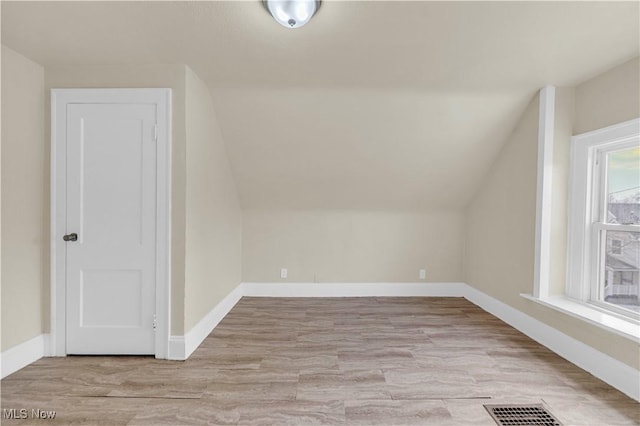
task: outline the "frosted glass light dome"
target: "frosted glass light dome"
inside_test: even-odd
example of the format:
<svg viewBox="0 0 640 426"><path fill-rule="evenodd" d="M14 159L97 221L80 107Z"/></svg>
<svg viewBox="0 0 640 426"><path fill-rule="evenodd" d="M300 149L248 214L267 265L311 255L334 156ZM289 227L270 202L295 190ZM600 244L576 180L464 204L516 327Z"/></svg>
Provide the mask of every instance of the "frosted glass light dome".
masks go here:
<svg viewBox="0 0 640 426"><path fill-rule="evenodd" d="M262 0L265 7L278 23L287 28L298 28L305 25L314 15L320 7L321 0Z"/></svg>

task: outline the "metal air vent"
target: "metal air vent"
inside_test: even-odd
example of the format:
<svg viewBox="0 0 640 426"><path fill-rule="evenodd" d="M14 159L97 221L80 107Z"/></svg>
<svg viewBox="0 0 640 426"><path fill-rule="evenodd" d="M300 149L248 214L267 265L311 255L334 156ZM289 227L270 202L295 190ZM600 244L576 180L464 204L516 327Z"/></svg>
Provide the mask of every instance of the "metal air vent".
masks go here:
<svg viewBox="0 0 640 426"><path fill-rule="evenodd" d="M542 404L537 404L533 405L483 405L499 426L563 426L551 413L546 410Z"/></svg>

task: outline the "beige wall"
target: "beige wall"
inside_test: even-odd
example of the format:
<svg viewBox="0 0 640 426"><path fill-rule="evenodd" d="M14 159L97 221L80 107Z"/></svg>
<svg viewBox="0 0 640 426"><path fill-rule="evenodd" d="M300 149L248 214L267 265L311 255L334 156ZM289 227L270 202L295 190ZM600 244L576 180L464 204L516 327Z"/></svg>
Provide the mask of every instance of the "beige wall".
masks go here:
<svg viewBox="0 0 640 426"><path fill-rule="evenodd" d="M537 96L530 103L465 213L454 211L431 212L246 210L242 214L211 98L205 85L189 68L182 65L75 67L44 68L3 46L2 51L2 257L2 351L48 331L49 303L48 261L49 204L49 89L69 87L169 87L173 89L172 334L179 336L190 329L240 282L278 282L280 267L289 268L288 282L418 282L418 269L427 269L427 282L464 282L637 369L640 365L638 344L524 299L519 294L532 292L533 280L538 106ZM569 136L640 116L637 58L574 88L557 89L554 164L551 289L558 294L564 287Z"/></svg>
<svg viewBox="0 0 640 426"><path fill-rule="evenodd" d="M187 332L239 284L241 280L242 217L235 185L209 91L206 85L188 66L186 72L186 222L185 307L185 332Z"/></svg>
<svg viewBox="0 0 640 426"><path fill-rule="evenodd" d="M568 225L567 221L569 192L568 187L570 168L570 140L572 135L590 131L640 117L640 62L636 58L597 76L579 85L575 89L567 88L558 88L556 95L556 103L553 169L552 229L550 290L552 294L562 294L566 286L566 260ZM636 368L640 368L640 345L592 326L582 325L573 318L569 322L563 315L553 312L559 321L570 323L569 328L575 337L582 335L581 340Z"/></svg>
<svg viewBox="0 0 640 426"><path fill-rule="evenodd" d="M533 284L537 158L538 118L538 96L530 104L496 160L489 175L481 185L475 198L467 209L465 277L467 283L497 299L635 368L640 370L640 353L638 344L569 316L522 298L519 294L532 292ZM557 103L558 111L557 118L564 122L556 123L555 135L566 139L557 142L558 157L554 159L554 172L559 180L567 175L555 172L563 167L559 163L562 158L568 158L566 151L569 126L566 121L571 117L572 89L559 89ZM553 188L554 222L566 207L566 188ZM564 269L555 262L552 266L552 289L558 289L557 279L564 281ZM562 225L555 222L551 240L563 244ZM564 248L553 248L552 253L566 259Z"/></svg>
<svg viewBox="0 0 640 426"><path fill-rule="evenodd" d="M533 285L533 273L536 196L536 173L538 110L538 95L531 102L491 168L490 173L479 189L467 212L465 267L466 282L476 288L515 307L522 308L523 302L519 293L530 293Z"/></svg>
<svg viewBox="0 0 640 426"><path fill-rule="evenodd" d="M2 145L6 160L2 167L3 215L2 261L5 266L2 271L3 329L2 350L49 330L49 168L50 88L111 87L167 87L172 89L173 106L172 131L172 312L171 334L181 335L192 327L241 281L241 214L235 187L207 86L185 65L97 66L52 67L45 70L38 65L3 47L3 95L3 122L12 124L3 126Z"/></svg>
<svg viewBox="0 0 640 426"><path fill-rule="evenodd" d="M566 286L566 277L568 221L568 198L570 194L568 187L570 168L570 144L572 135L583 133L640 117L640 61L636 58L597 76L573 88L557 88L554 141L552 218L551 265L549 286L551 294L562 294ZM640 368L640 345L592 326L582 325L571 317L569 328L575 337L580 334L584 342L636 368ZM567 322L562 314L554 313L560 321Z"/></svg>
<svg viewBox="0 0 640 426"><path fill-rule="evenodd" d="M49 281L46 277L48 258L45 253L48 237L45 228L45 212L48 207L45 173L48 158L45 153L44 124L45 98L44 93L44 68L2 45L2 144L2 178L1 182L2 198L2 243L1 254L2 332L1 347L2 351L26 341L43 333L45 305L44 292Z"/></svg>
<svg viewBox="0 0 640 426"><path fill-rule="evenodd" d="M281 211L245 210L243 214L243 282L274 282L285 281L280 278L280 268L288 268L288 282L417 282L419 269L427 269L427 282L459 282L462 278L463 228L464 222L462 213L454 211L421 213L370 211Z"/></svg>
<svg viewBox="0 0 640 426"><path fill-rule="evenodd" d="M575 93L575 113L574 134L579 134L640 117L640 103L639 99L640 87L640 59L636 58L597 76L577 86Z"/></svg>
<svg viewBox="0 0 640 426"><path fill-rule="evenodd" d="M172 255L171 276L172 295L171 314L172 318L171 333L175 335L182 335L184 331L185 236L185 194L186 178L185 163L186 159L185 128L185 79L186 67L182 65L155 65L133 66L89 66L47 67L45 75L47 106L45 115L47 132L46 137L49 141L49 132L50 114L49 110L50 88L129 88L172 88ZM48 162L44 174L49 177ZM44 156L49 157L48 143ZM50 297L47 288L46 301Z"/></svg>

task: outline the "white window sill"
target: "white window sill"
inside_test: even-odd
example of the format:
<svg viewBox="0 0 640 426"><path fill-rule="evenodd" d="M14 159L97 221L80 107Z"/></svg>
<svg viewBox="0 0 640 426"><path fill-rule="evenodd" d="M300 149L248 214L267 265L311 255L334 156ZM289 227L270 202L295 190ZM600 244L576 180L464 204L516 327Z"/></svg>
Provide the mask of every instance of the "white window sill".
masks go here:
<svg viewBox="0 0 640 426"><path fill-rule="evenodd" d="M548 307L555 310L585 321L598 327L636 342L640 342L640 322L634 320L630 318L628 319L612 314L580 302L561 296L555 296L542 299L537 298L530 294L521 294L522 297Z"/></svg>

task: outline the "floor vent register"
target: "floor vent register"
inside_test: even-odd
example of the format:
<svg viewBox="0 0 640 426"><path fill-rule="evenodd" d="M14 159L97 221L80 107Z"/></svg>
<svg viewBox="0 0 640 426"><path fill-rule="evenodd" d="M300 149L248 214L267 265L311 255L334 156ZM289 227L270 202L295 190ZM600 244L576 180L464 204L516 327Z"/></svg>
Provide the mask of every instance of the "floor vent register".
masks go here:
<svg viewBox="0 0 640 426"><path fill-rule="evenodd" d="M562 426L562 424L548 411L540 404L534 405L483 405L499 426Z"/></svg>

